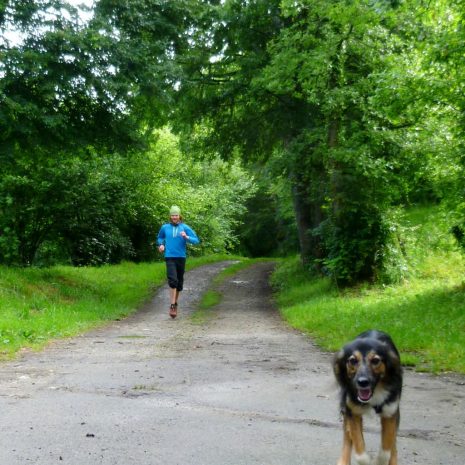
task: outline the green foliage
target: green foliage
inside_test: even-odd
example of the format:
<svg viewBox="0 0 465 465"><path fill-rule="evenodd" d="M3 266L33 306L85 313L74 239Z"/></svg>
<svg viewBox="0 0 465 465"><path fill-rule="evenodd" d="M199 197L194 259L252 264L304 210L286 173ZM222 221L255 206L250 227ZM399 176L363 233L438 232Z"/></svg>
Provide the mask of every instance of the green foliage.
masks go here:
<svg viewBox="0 0 465 465"><path fill-rule="evenodd" d="M16 32L18 39L10 42L3 34L0 40L0 193L0 262L26 265L71 262L77 265L112 263L131 258L146 259L153 256L144 237L154 237L155 217L134 198L137 192L137 177L146 175L130 167L132 160L141 169L140 157L154 126L165 123L173 87L173 62L169 49L178 45L187 15L178 13L178 3L128 2L119 6L113 2L99 1L91 21L84 23L78 18L77 9L60 0L43 0L36 2L8 2L1 7L0 26L3 32ZM125 160L122 155L131 149L137 149L139 153ZM139 14L142 8L149 14L146 19Z"/></svg>
<svg viewBox="0 0 465 465"><path fill-rule="evenodd" d="M463 2L437 2L427 8L424 3L378 2L312 1L250 2L230 0L212 8L207 16L202 9L202 20L209 16L210 22L197 23L196 40L188 51L186 72L181 89L181 121L193 125L201 123L206 130L202 134L204 146L217 148L226 156L239 153L242 158L261 161L277 180L286 179L293 198L301 255L306 266L329 274L341 285L376 279L401 279L405 274L406 262L398 236L400 227L393 212L399 204L423 201L442 201L444 208L454 212L449 222L458 241L462 244L465 228L463 201L463 112L460 71L463 67L459 44L463 44ZM253 205L260 207L256 215L265 226L273 223L268 206L266 189L261 189ZM241 230L247 240L260 232L260 226L252 224ZM245 248L259 250L259 245L247 242ZM261 246L269 250L273 245L264 241ZM270 210L285 211L281 206Z"/></svg>
<svg viewBox="0 0 465 465"><path fill-rule="evenodd" d="M465 245L462 239L465 228L465 191L463 185L464 164L463 150L465 101L462 89L465 66L462 50L465 42L464 24L465 18L463 0L450 2L438 1L427 7L420 3L419 17L421 22L416 40L418 51L418 69L423 79L421 88L416 89L416 97L421 100L428 116L422 125L423 137L419 138L423 143L423 152L427 157L427 168L426 175L434 187L437 196L441 201L450 229L461 246Z"/></svg>
<svg viewBox="0 0 465 465"><path fill-rule="evenodd" d="M183 154L180 150L178 139L167 130L158 132L158 139L151 154L154 162L152 169L159 177L157 182L151 186L152 202L158 204L158 215L156 219L159 225L168 220L168 206L175 204L180 206L185 221L194 229L201 240L200 245L192 249L192 253L221 253L234 250L238 242L235 230L245 212L245 204L248 198L254 194L255 188L252 176L245 171L238 162L225 162L216 157L198 161L189 154Z"/></svg>
<svg viewBox="0 0 465 465"><path fill-rule="evenodd" d="M26 151L32 155L45 149L51 151L73 150L90 144L111 150L124 148L135 143L138 138L135 115L126 110L131 104L128 82L125 89L120 75L114 72L112 41L105 35L97 32L100 26L82 27L78 22L76 10L64 2L55 0L37 2L10 2L5 11L4 23L5 29L20 31L22 40L18 43L1 40L2 58L0 65L0 155L2 162L16 157Z"/></svg>
<svg viewBox="0 0 465 465"><path fill-rule="evenodd" d="M378 79L379 74L386 76L392 72L392 64L403 45L399 37L393 34L392 12L389 7L376 10L367 2L357 1L348 6L346 2L303 2L298 6L290 2L287 12L295 21L272 43L273 59L265 73L290 73L295 79L274 78L273 83L294 82L292 92L297 91L310 102L317 105L326 131L326 138L314 139L314 152L321 160L319 170L326 178L322 196L316 199L325 211L318 225L314 222L310 233L321 238L323 253L321 257L316 257L323 265L322 270L328 272L338 284L346 285L374 278L383 266L383 250L388 243L390 225L388 219L389 205L403 194L403 186L397 180L396 167L401 164L398 159L400 144L391 135L394 125L390 119L391 79L383 82ZM288 62L292 53L296 56L292 66L286 69L278 63ZM376 102L369 97L384 92L385 100ZM396 113L402 117L406 112L400 103ZM311 168L307 177L312 179Z"/></svg>
<svg viewBox="0 0 465 465"><path fill-rule="evenodd" d="M401 154L401 141L391 135L395 127L412 123L407 97L398 99L396 86L397 56L408 48L396 27L395 12L388 3L374 7L370 2L314 1L267 3L257 1L245 3L232 0L213 10L211 24L199 32L198 47L189 56L189 79L183 82L182 119L193 124L200 122L210 129L204 135L206 146L218 147L224 155L238 153L245 159L261 160L274 165L273 173L279 180L286 176L292 193L301 253L304 262L330 274L341 284L350 284L375 277L384 256L381 252L388 239L389 224L387 220L390 204L406 195L405 185L397 179L405 164Z"/></svg>
<svg viewBox="0 0 465 465"><path fill-rule="evenodd" d="M4 169L0 184L0 208L3 213L0 223L3 230L7 230L15 240L10 243L3 241L0 246L1 261L5 263L19 263L25 265L36 263L45 264L62 260L69 261L77 265L110 263L131 257L131 246L121 232L124 221L126 196L128 192L122 178L120 158L101 159L90 156L84 161L79 158L64 157L60 160L44 160L40 165L16 164L9 173Z"/></svg>
<svg viewBox="0 0 465 465"><path fill-rule="evenodd" d="M97 1L90 20L82 23L75 8L60 0L0 2L0 27L3 33L17 31L22 39L13 43L3 34L0 43L0 263L45 264L59 261L86 264L116 263L122 259L149 260L156 257L152 242L170 204L181 204L187 221L202 237L202 244L192 252L239 250L254 255L292 251L297 241L306 268L329 274L340 285L375 279L399 279L408 274L397 216L392 213L399 205L434 201L440 203L456 241L465 247L464 159L463 154L465 100L463 94L464 0L434 2L290 0L244 0L161 2L157 0ZM167 129L156 133L159 141L153 142L154 128L167 126L182 134L181 144ZM252 162L257 185L240 163ZM246 209L253 209L254 221Z"/></svg>
<svg viewBox="0 0 465 465"><path fill-rule="evenodd" d="M449 275L456 279L460 273L463 258L449 230L449 219L440 206L423 206L409 208L399 220L400 227L399 232L399 237L402 244L403 251L409 271L406 277L430 279L446 279Z"/></svg>
<svg viewBox="0 0 465 465"><path fill-rule="evenodd" d="M180 151L177 138L166 129L157 132L149 152L138 152L124 156L96 154L92 151L78 157L62 156L59 160L44 158L39 165L18 162L12 167L4 165L0 170L4 174L0 179L0 211L4 213L0 218L0 261L4 263L28 265L32 264L45 265L61 262L77 265L98 265L131 259L136 261L149 260L159 257L154 244L160 225L168 220L169 205L179 204L188 223L195 229L201 239L201 246L193 249L193 253L220 252L233 249L238 241L234 231L244 211L246 199L254 193L253 180L238 163L227 163L216 159L200 162L186 156Z"/></svg>
<svg viewBox="0 0 465 465"><path fill-rule="evenodd" d="M453 371L465 374L464 354L465 292L463 284L464 260L457 254L447 252L447 248L431 249L430 243L423 243L422 238L433 236L440 240L428 225L423 233L418 234L418 230L411 231L417 240L422 242L424 256L409 280L393 286L364 286L340 292L328 278L309 278L297 257L280 262L271 280L276 292L276 299L282 313L291 325L310 334L325 350L336 351L345 343L363 331L369 329L381 329L391 334L400 350L403 364L415 366L416 370L436 372Z"/></svg>
<svg viewBox="0 0 465 465"><path fill-rule="evenodd" d="M288 182L281 176L274 175L273 170L254 169L253 172L257 182L257 190L253 196L249 198L245 205L247 216L237 230L237 235L240 239L239 250L241 254L252 257L279 256L285 256L298 251L298 241L291 195Z"/></svg>
<svg viewBox="0 0 465 465"><path fill-rule="evenodd" d="M256 83L257 75L270 58L267 49L268 42L282 26L278 0L247 2L231 0L201 10L196 22L195 40L182 58L183 70L176 117L176 127L193 133L199 144L206 150L219 151L223 157L233 156L239 152L246 158L256 157L263 158L272 151L275 143L285 137L292 123L288 116L292 112L303 111L296 107L296 103L286 99L280 100ZM197 128L199 122L204 130L202 134L191 130Z"/></svg>

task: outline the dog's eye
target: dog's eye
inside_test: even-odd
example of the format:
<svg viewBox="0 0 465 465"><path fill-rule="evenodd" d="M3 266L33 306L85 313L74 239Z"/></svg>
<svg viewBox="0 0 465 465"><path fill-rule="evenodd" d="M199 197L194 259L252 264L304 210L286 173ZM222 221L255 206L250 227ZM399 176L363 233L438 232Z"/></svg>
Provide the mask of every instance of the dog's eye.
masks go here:
<svg viewBox="0 0 465 465"><path fill-rule="evenodd" d="M350 364L352 366L357 366L358 364L358 359L354 356L350 356L348 360L348 364Z"/></svg>
<svg viewBox="0 0 465 465"><path fill-rule="evenodd" d="M378 356L374 356L371 360L371 364L376 367L377 366L381 363L381 358Z"/></svg>

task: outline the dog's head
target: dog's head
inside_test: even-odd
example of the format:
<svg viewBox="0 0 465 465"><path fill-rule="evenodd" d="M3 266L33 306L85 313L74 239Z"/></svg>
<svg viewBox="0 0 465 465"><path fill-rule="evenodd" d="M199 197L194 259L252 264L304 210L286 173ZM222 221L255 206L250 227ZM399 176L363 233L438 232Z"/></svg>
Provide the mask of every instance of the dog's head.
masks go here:
<svg viewBox="0 0 465 465"><path fill-rule="evenodd" d="M386 385L400 369L400 361L397 351L394 346L386 342L373 337L358 338L343 347L340 352L336 354L333 364L334 373L341 387L349 394L353 401L357 401L360 403L368 403L373 396L377 386L381 384Z"/></svg>

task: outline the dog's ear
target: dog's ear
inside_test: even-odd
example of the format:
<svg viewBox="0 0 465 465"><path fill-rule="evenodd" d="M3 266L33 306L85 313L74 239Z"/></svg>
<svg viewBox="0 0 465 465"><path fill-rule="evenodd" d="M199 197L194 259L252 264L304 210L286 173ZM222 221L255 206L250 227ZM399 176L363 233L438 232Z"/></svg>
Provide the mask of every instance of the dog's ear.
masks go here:
<svg viewBox="0 0 465 465"><path fill-rule="evenodd" d="M393 350L389 350L387 355L387 360L388 368L396 372L400 372L401 370L401 363L399 355Z"/></svg>
<svg viewBox="0 0 465 465"><path fill-rule="evenodd" d="M333 371L337 380L341 383L344 378L345 378L346 370L346 354L343 348L337 353L336 353L333 359Z"/></svg>

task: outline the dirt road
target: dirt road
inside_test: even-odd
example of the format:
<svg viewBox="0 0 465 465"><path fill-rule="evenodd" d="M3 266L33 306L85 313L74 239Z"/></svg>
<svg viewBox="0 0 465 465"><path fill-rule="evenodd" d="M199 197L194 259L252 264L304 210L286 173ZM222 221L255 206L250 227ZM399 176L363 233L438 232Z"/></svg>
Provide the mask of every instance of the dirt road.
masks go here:
<svg viewBox="0 0 465 465"><path fill-rule="evenodd" d="M320 352L308 338L285 326L271 302L267 280L272 265L260 264L239 273L222 285L223 299L211 318L199 326L194 324L189 316L212 277L227 264L215 264L188 273L179 318L172 321L167 314L166 289L162 289L144 308L132 317L76 338L58 342L39 354L25 354L22 359L0 365L0 465L98 465L335 465L338 456L341 436L337 394L330 368L331 355ZM399 445L399 465L463 465L465 461L465 385L462 377L441 378L406 372ZM374 420L368 422L367 444L370 452L378 449L378 426Z"/></svg>

